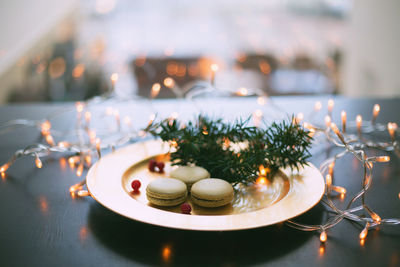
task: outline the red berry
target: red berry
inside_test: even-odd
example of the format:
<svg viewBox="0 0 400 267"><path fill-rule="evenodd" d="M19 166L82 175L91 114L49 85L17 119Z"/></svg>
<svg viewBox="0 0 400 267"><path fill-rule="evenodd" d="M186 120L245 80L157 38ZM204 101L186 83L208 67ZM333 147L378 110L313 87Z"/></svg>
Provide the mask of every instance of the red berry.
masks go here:
<svg viewBox="0 0 400 267"><path fill-rule="evenodd" d="M141 185L141 182L138 180L133 180L131 184L131 186L134 192L137 192L135 193L139 192L139 189Z"/></svg>
<svg viewBox="0 0 400 267"><path fill-rule="evenodd" d="M150 160L148 164L148 168L151 172L155 172L155 168L157 164L157 162L153 159L151 160Z"/></svg>
<svg viewBox="0 0 400 267"><path fill-rule="evenodd" d="M188 203L184 203L179 207L181 208L181 212L184 214L190 214L192 210L192 208L190 204Z"/></svg>
<svg viewBox="0 0 400 267"><path fill-rule="evenodd" d="M156 165L158 169L159 174L160 173L163 173L164 171L165 163L163 162L157 162Z"/></svg>

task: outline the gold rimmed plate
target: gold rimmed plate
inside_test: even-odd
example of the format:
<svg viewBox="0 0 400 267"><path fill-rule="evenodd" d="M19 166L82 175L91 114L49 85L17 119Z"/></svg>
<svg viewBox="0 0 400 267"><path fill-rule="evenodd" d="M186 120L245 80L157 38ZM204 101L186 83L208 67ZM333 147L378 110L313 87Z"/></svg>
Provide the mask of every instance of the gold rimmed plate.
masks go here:
<svg viewBox="0 0 400 267"><path fill-rule="evenodd" d="M168 144L156 140L132 144L107 155L92 166L88 173L86 180L88 189L92 197L102 205L119 214L132 219L146 223L173 228L191 230L220 231L237 230L255 228L275 224L297 216L307 211L320 201L323 195L325 187L322 175L313 165L307 166L298 172L294 173L289 170L283 170L270 181L249 186L236 186L234 199L231 204L218 208L203 208L192 204L192 211L191 215L180 214L180 206L165 208L153 206L146 200L146 186L151 180L167 176L172 168L168 162L167 153L169 149ZM161 174L150 172L147 168L147 162L153 158L166 162L165 173ZM142 185L139 193L133 193L130 184L135 179L140 180ZM190 196L186 202L190 203Z"/></svg>

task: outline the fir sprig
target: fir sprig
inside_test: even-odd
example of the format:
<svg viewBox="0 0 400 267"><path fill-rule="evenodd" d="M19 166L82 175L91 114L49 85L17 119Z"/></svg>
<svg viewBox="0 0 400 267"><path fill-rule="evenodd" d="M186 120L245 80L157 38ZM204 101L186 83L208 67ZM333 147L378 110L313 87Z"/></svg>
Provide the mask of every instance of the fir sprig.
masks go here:
<svg viewBox="0 0 400 267"><path fill-rule="evenodd" d="M298 124L291 121L283 121L279 123L273 123L264 129L249 125L249 120L239 120L234 123L227 123L220 119L211 119L205 116L200 116L193 122L191 121L184 125L174 119L166 119L159 122L154 122L147 127L146 131L157 137L169 142L175 149L171 154L172 165L182 165L193 164L203 167L209 171L211 176L223 179L233 184L240 183L248 184L254 182L260 175L259 166L265 166L267 178L272 178L280 168L298 168L307 164L307 160L311 157L309 150L312 138L308 135L308 131L304 129Z"/></svg>

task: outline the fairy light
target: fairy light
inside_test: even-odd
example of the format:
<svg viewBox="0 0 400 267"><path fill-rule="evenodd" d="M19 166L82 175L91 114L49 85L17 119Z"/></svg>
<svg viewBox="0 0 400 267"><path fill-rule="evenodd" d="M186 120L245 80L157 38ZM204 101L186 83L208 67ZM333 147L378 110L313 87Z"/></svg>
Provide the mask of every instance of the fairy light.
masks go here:
<svg viewBox="0 0 400 267"><path fill-rule="evenodd" d="M78 196L83 197L90 196L90 193L86 190L79 190L77 193Z"/></svg>
<svg viewBox="0 0 400 267"><path fill-rule="evenodd" d="M330 163L328 167L329 168L329 172L328 170L330 176L333 176L334 169L335 165L335 161L334 161Z"/></svg>
<svg viewBox="0 0 400 267"><path fill-rule="evenodd" d="M6 164L4 164L0 167L0 171L1 173L5 173L5 172L9 167L10 166L7 162Z"/></svg>
<svg viewBox="0 0 400 267"><path fill-rule="evenodd" d="M395 140L395 131L396 131L398 127L396 123L390 123L390 121L387 125L387 128L391 138L391 141L394 142Z"/></svg>
<svg viewBox="0 0 400 267"><path fill-rule="evenodd" d="M320 235L320 241L323 243L327 241L327 235L325 230L323 230Z"/></svg>
<svg viewBox="0 0 400 267"><path fill-rule="evenodd" d="M343 133L347 132L346 131L346 127L347 117L346 111L342 110L344 111L341 111L342 128Z"/></svg>
<svg viewBox="0 0 400 267"><path fill-rule="evenodd" d="M267 181L266 177L261 176L256 179L256 183L257 185L261 185L262 186L267 185L268 181Z"/></svg>
<svg viewBox="0 0 400 267"><path fill-rule="evenodd" d="M324 120L325 120L326 127L329 128L330 128L331 122L331 117L328 115L326 115Z"/></svg>
<svg viewBox="0 0 400 267"><path fill-rule="evenodd" d="M36 167L40 169L40 167L41 169L43 165L42 162L38 156L36 156L35 161L35 163Z"/></svg>
<svg viewBox="0 0 400 267"><path fill-rule="evenodd" d="M45 137L46 142L50 145L53 146L55 145L53 137L49 134L48 133Z"/></svg>
<svg viewBox="0 0 400 267"><path fill-rule="evenodd" d="M112 75L110 77L111 82L114 87L115 85L118 81L119 77L118 73L112 73Z"/></svg>
<svg viewBox="0 0 400 267"><path fill-rule="evenodd" d="M61 148L66 148L70 146L70 144L68 142L64 141L60 141L57 146Z"/></svg>
<svg viewBox="0 0 400 267"><path fill-rule="evenodd" d="M357 115L356 120L357 128L357 132L360 137L361 135L362 119L362 116L361 115Z"/></svg>
<svg viewBox="0 0 400 267"><path fill-rule="evenodd" d="M154 121L156 117L156 114L152 114L149 116L149 120L148 125L152 124Z"/></svg>
<svg viewBox="0 0 400 267"><path fill-rule="evenodd" d="M259 175L262 176L266 176L267 172L264 166L262 165L260 165L259 168Z"/></svg>
<svg viewBox="0 0 400 267"><path fill-rule="evenodd" d="M379 156L378 158L377 156L375 160L378 162L388 162L390 161L390 157L388 156Z"/></svg>
<svg viewBox="0 0 400 267"><path fill-rule="evenodd" d="M80 177L82 176L83 170L83 162L81 162L78 167L76 173L77 176Z"/></svg>
<svg viewBox="0 0 400 267"><path fill-rule="evenodd" d="M70 157L68 160L69 165L72 170L75 166L75 161L73 157Z"/></svg>
<svg viewBox="0 0 400 267"><path fill-rule="evenodd" d="M89 167L92 163L92 157L90 155L86 155L85 158L85 162Z"/></svg>
<svg viewBox="0 0 400 267"><path fill-rule="evenodd" d="M316 101L318 102L315 102L314 109L316 111L320 111L322 108L322 103L320 101Z"/></svg>
<svg viewBox="0 0 400 267"><path fill-rule="evenodd" d="M219 70L219 66L218 65L214 63L215 64L211 64L211 82L212 86L216 86L215 85L216 72Z"/></svg>
<svg viewBox="0 0 400 267"><path fill-rule="evenodd" d="M75 107L76 107L76 111L79 113L81 113L82 112L84 108L84 104L80 102L76 102Z"/></svg>
<svg viewBox="0 0 400 267"><path fill-rule="evenodd" d="M331 191L332 177L330 174L327 174L326 177L326 184L327 192L330 192Z"/></svg>
<svg viewBox="0 0 400 267"><path fill-rule="evenodd" d="M96 138L95 142L96 148L97 153L99 158L101 158L101 143L100 138Z"/></svg>
<svg viewBox="0 0 400 267"><path fill-rule="evenodd" d="M375 104L373 108L372 124L376 124L375 123L380 111L380 106L377 104Z"/></svg>
<svg viewBox="0 0 400 267"><path fill-rule="evenodd" d="M258 105L262 106L266 104L266 99L263 97L261 96L257 98L257 101Z"/></svg>
<svg viewBox="0 0 400 267"><path fill-rule="evenodd" d="M91 119L91 113L88 111L87 110L84 114L84 116L86 123L89 123Z"/></svg>
<svg viewBox="0 0 400 267"><path fill-rule="evenodd" d="M359 237L361 239L365 239L367 236L368 232L369 224L367 223L364 229L360 232Z"/></svg>
<svg viewBox="0 0 400 267"><path fill-rule="evenodd" d="M168 77L164 79L164 85L169 88L173 88L175 85L175 81L170 77Z"/></svg>
<svg viewBox="0 0 400 267"><path fill-rule="evenodd" d="M157 97L161 89L161 85L159 83L155 83L155 85L154 83L151 89L151 98L153 98Z"/></svg>
<svg viewBox="0 0 400 267"><path fill-rule="evenodd" d="M328 113L331 117L332 113L334 106L334 101L333 99L329 99L328 102Z"/></svg>
<svg viewBox="0 0 400 267"><path fill-rule="evenodd" d="M297 114L296 119L296 123L299 124L304 118L304 114L301 112Z"/></svg>
<svg viewBox="0 0 400 267"><path fill-rule="evenodd" d="M247 96L248 94L248 89L244 87L242 87L238 89L236 93L237 95L242 96Z"/></svg>
<svg viewBox="0 0 400 267"><path fill-rule="evenodd" d="M370 211L370 215L371 217L376 223L380 223L381 221L381 217L377 214L374 212Z"/></svg>
<svg viewBox="0 0 400 267"><path fill-rule="evenodd" d="M333 188L331 189L341 194L346 194L347 190L343 187L339 186L334 186L330 187Z"/></svg>
<svg viewBox="0 0 400 267"><path fill-rule="evenodd" d="M47 120L41 124L41 133L44 135L49 134L51 127L51 123Z"/></svg>

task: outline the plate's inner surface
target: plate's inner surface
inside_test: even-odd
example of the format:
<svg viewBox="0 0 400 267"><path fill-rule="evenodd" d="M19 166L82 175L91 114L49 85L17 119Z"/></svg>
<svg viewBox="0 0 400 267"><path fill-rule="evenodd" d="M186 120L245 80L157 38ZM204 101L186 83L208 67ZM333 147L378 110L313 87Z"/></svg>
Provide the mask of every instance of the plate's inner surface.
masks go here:
<svg viewBox="0 0 400 267"><path fill-rule="evenodd" d="M192 205L192 215L224 215L244 213L269 207L281 199L288 194L290 187L290 183L288 178L284 173L280 173L270 181L266 180L266 182L262 184L256 184L248 186L239 185L235 186L235 194L232 203L222 207L216 208L204 208L193 204L190 199L190 192L186 201ZM124 174L122 178L122 185L127 194L128 194L137 201L145 205L164 210L174 212L181 213L180 209L180 205L172 207L163 207L155 206L149 203L146 197L146 188L149 182L157 178L168 177L171 170L177 166L171 166L167 157L161 155L157 157L157 161L165 161L165 172L162 174L151 172L147 169L149 158L136 164L129 168ZM131 182L136 179L141 181L140 193L132 193Z"/></svg>

